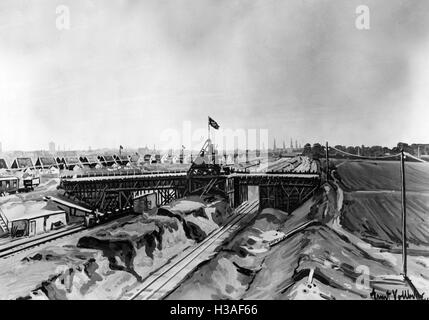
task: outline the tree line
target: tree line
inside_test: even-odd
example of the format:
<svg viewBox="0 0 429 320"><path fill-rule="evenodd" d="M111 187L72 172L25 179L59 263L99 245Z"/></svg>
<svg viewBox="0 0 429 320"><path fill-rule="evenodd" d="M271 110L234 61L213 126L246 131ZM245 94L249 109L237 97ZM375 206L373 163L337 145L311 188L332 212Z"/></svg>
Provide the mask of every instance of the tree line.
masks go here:
<svg viewBox="0 0 429 320"><path fill-rule="evenodd" d="M402 150L415 156L428 155L429 153L429 144L408 144L400 141L395 147L391 148L377 145L373 146L367 146L363 145L359 146L351 146L335 145L334 148L350 154L365 157L383 157L398 154ZM304 145L303 154L314 159L325 157L326 151L325 146L318 143L312 144L308 143ZM353 157L340 152L339 152L330 148L328 156L338 158L346 158Z"/></svg>

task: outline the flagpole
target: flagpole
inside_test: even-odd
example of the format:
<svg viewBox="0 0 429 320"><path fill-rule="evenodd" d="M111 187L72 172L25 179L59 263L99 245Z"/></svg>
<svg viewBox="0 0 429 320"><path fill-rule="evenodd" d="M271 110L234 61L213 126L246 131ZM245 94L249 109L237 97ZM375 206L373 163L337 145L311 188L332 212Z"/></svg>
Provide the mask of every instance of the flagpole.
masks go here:
<svg viewBox="0 0 429 320"><path fill-rule="evenodd" d="M208 116L208 140L210 140L210 121Z"/></svg>

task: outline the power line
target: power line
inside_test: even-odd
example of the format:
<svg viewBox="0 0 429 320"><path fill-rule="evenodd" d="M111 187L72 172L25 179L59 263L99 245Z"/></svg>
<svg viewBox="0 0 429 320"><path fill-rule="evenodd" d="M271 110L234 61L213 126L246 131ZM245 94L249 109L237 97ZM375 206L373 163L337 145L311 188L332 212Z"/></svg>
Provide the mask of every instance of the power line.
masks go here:
<svg viewBox="0 0 429 320"><path fill-rule="evenodd" d="M326 145L326 158L328 162L328 148L329 148L343 154L357 158L364 159L372 159L376 160L378 159L395 158L400 156L400 162L401 184L401 194L402 228L402 273L406 281L408 279L407 274L407 243L406 220L406 198L405 165L405 157L409 156L416 159L415 157L401 149L401 152L397 154L381 157L365 157L352 154L338 149L334 147L329 147L327 142Z"/></svg>
<svg viewBox="0 0 429 320"><path fill-rule="evenodd" d="M401 155L401 153L396 154L392 155L376 157L368 157L352 154L330 146L329 148L343 154L353 157L361 159L368 159L375 160L384 159L395 158Z"/></svg>

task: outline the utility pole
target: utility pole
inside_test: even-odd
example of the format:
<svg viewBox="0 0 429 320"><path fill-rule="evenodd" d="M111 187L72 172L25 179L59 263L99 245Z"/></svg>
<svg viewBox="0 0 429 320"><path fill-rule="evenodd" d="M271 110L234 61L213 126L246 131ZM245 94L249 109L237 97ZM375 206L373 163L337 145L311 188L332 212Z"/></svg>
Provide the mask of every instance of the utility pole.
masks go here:
<svg viewBox="0 0 429 320"><path fill-rule="evenodd" d="M402 187L401 189L402 199L401 203L402 211L402 239L403 271L403 275L406 279L407 277L407 247L406 224L406 202L405 169L405 164L404 166L405 158L403 149L401 149L401 183Z"/></svg>
<svg viewBox="0 0 429 320"><path fill-rule="evenodd" d="M327 140L326 143L325 149L326 163L326 181L329 181L329 146Z"/></svg>
<svg viewBox="0 0 429 320"><path fill-rule="evenodd" d="M185 147L182 145L181 151L180 154L179 161L182 165L184 162L184 151Z"/></svg>

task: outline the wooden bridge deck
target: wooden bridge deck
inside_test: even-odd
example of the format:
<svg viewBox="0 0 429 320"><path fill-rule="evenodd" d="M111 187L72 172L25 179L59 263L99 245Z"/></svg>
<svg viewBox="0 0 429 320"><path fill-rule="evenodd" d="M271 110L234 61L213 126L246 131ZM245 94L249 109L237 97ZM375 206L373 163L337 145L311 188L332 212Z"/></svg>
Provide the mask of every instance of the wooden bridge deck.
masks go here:
<svg viewBox="0 0 429 320"><path fill-rule="evenodd" d="M247 186L259 186L260 208L272 207L288 211L292 210L320 185L320 175L315 173L286 173L281 171L275 172L252 172L244 171L201 175L193 176L184 171L169 171L145 172L138 170L124 173L108 172L101 175L90 174L61 177L60 188L65 189L65 194L71 198L75 198L86 203L96 210L110 212L132 208L132 203L137 192L146 191L153 191L158 193L159 205L163 205L175 199L181 198L190 194L206 194L212 191L222 192L230 200L230 205L234 207L247 200Z"/></svg>

